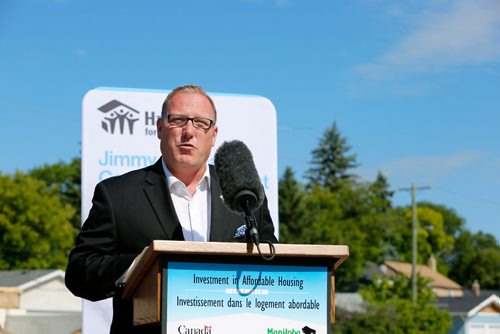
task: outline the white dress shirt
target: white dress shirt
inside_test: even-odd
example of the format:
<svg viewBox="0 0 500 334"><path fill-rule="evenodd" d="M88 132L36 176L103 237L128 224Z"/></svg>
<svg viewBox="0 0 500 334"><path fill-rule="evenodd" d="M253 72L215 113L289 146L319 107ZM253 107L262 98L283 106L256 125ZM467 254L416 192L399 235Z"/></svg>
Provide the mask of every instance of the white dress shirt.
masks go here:
<svg viewBox="0 0 500 334"><path fill-rule="evenodd" d="M162 158L162 164L166 177L167 183L175 209L177 215L180 222L185 240L190 241L208 241L210 230L211 204L210 179L209 167L207 163L205 173L199 182L192 197L185 184L173 175L169 170Z"/></svg>

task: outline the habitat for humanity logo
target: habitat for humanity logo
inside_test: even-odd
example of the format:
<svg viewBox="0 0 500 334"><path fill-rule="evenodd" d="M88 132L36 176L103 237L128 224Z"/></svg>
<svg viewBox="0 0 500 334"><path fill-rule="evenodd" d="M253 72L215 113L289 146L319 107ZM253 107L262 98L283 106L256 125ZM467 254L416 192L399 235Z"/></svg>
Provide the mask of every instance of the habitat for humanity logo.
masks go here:
<svg viewBox="0 0 500 334"><path fill-rule="evenodd" d="M117 100L113 100L109 102L98 108L104 115L104 118L101 123L101 126L103 130L113 135L117 129L122 136L127 130L132 135L134 130L134 125L139 119L139 111L136 110Z"/></svg>

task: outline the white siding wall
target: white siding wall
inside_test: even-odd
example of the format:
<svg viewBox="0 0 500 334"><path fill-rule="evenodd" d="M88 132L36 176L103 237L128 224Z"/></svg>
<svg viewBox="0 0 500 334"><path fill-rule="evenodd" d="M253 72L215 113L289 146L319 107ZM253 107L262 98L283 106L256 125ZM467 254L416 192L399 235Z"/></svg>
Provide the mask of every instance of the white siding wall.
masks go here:
<svg viewBox="0 0 500 334"><path fill-rule="evenodd" d="M20 308L31 311L81 311L82 307L81 299L72 295L65 285L61 278L55 278L55 279L30 289L26 290L21 294L20 303Z"/></svg>

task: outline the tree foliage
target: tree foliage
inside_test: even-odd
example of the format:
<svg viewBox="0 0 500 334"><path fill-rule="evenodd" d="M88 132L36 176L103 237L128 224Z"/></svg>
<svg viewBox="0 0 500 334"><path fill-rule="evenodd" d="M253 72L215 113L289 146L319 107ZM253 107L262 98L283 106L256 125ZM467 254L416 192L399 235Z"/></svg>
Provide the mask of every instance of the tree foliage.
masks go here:
<svg viewBox="0 0 500 334"><path fill-rule="evenodd" d="M390 186L386 177L379 171L377 174L376 180L372 183L368 185L367 189L371 197L371 208L376 212L387 212L392 206L392 197L395 192L390 190Z"/></svg>
<svg viewBox="0 0 500 334"><path fill-rule="evenodd" d="M74 209L74 213L71 219L71 223L74 229L74 234L76 235L80 229L81 225L81 160L79 157L71 159L70 163L60 162L51 165L47 164L33 169L28 174L45 182L47 189L57 192L63 204L69 205Z"/></svg>
<svg viewBox="0 0 500 334"><path fill-rule="evenodd" d="M311 163L312 167L307 172L307 177L309 180L309 185L313 187L317 186L321 186L334 191L338 189L344 181L348 181L353 178L353 174L349 174L350 170L358 166L356 155L352 154L348 154L351 148L346 138L342 136L336 124L335 122L331 127L325 130L323 136L320 140L318 147L312 151L312 159Z"/></svg>
<svg viewBox="0 0 500 334"><path fill-rule="evenodd" d="M370 266L389 260L410 262L412 258L412 208L408 206L393 206L392 201L393 192L386 177L380 171L373 182L360 180L353 171L358 165L355 154L350 153L351 147L335 123L323 133L317 148L313 150L311 166L305 175L306 183L302 185L296 181L292 170L288 167L280 180L280 222L282 230L282 242L296 242L314 244L344 244L349 246L350 256L336 271L336 291L354 291L368 282L375 283L372 297L366 313L339 315L340 324L334 326L334 333L445 333L450 325L449 315L432 306L432 293L424 281L419 280L419 302L415 306L410 300L411 290L404 279L386 282L381 287L369 277ZM500 261L500 253L497 242L492 235L481 233L474 234L467 231L464 219L453 210L444 206L427 202L417 203L418 231L418 263L427 264L431 255L437 259L438 270L467 288L475 278L480 281L482 287L498 288L498 276ZM385 301L380 304L374 300Z"/></svg>
<svg viewBox="0 0 500 334"><path fill-rule="evenodd" d="M473 233L467 231L463 231L456 240L454 249L449 259L449 265L450 267L449 276L464 286L471 287L474 280L477 279L483 288L492 289L498 289L500 268L500 247L495 238L491 235L483 232Z"/></svg>
<svg viewBox="0 0 500 334"><path fill-rule="evenodd" d="M335 122L323 134L316 149L312 151L312 166L306 173L307 183L303 186L295 180L292 169L288 168L280 181L280 222L282 226L282 242L338 244L347 244L350 248L350 258L340 267L338 285L340 291L352 290L359 286L359 281L368 263L380 263L386 260L410 262L412 258L412 214L411 207L393 207L392 202L393 193L386 178L380 171L373 182L360 182L353 171L358 165L355 154L350 153L351 147L346 138L340 132ZM439 271L468 288L476 278L484 288L498 288L499 245L492 235L483 233L471 234L465 227L465 220L453 210L444 206L427 202L417 203L418 231L418 263L426 264L431 256L436 257ZM478 262L484 266L476 266Z"/></svg>
<svg viewBox="0 0 500 334"><path fill-rule="evenodd" d="M305 195L301 185L297 181L291 168L287 167L285 170L283 175L279 181L279 205L280 237L280 242L287 243L304 243L301 237L304 232L305 223L305 206L304 197Z"/></svg>
<svg viewBox="0 0 500 334"><path fill-rule="evenodd" d="M435 297L427 282L418 276L418 292L419 298L417 303L413 303L410 298L411 292L410 280L403 276L395 276L390 278L384 277L376 277L373 284L360 289L362 295L368 303L366 312L355 314L348 314L338 317L338 322L333 327L333 333L351 334L358 333L373 333L377 334L394 333L427 333L446 334L451 327L451 316L446 312L439 309L431 304Z"/></svg>
<svg viewBox="0 0 500 334"><path fill-rule="evenodd" d="M349 261L345 262L337 271L336 287L340 291L351 291L357 287L357 279L361 274L364 262L366 252L370 249L366 242L366 235L360 228L353 217L345 214L351 208L343 206L348 202L340 201L341 196L347 196L347 194L341 195L321 187L317 187L307 195L306 200L308 227L303 234L304 243L315 244L348 244L350 248L350 254ZM355 192L348 194L353 197L352 202L354 202Z"/></svg>
<svg viewBox="0 0 500 334"><path fill-rule="evenodd" d="M46 186L45 182L17 171L13 176L0 174L0 269L29 269L64 268L67 261L67 255L74 243L73 230L70 221L75 212L71 206L62 202L60 194Z"/></svg>
<svg viewBox="0 0 500 334"><path fill-rule="evenodd" d="M453 248L454 242L453 237L447 234L444 228L444 224L443 217L440 212L432 208L417 206L418 228L417 235L418 239L417 262L426 264L432 255L440 259L446 258ZM412 239L412 211L410 207L403 208L403 221L404 227L400 232L402 237L397 240L397 247L401 256L401 261L410 262L412 257L412 244L408 241ZM446 273L448 268L444 262L440 262L442 272Z"/></svg>
<svg viewBox="0 0 500 334"><path fill-rule="evenodd" d="M465 222L464 218L460 217L455 210L442 205L435 204L428 202L422 202L418 204L421 207L427 207L432 209L440 213L442 217L443 221L443 228L446 234L455 238L457 238L460 234L460 233L464 231Z"/></svg>
<svg viewBox="0 0 500 334"><path fill-rule="evenodd" d="M383 276L374 275L374 277L371 284L364 286L359 290L364 299L373 304L384 304L389 301L396 299L412 300L412 292L411 279L410 279L403 275ZM424 304L435 302L435 296L430 286L429 281L417 274L417 285L418 303Z"/></svg>
<svg viewBox="0 0 500 334"><path fill-rule="evenodd" d="M436 334L446 334L451 327L451 317L446 311L442 311L430 304L413 304L411 301L403 299L394 299L385 302L384 304L371 304L367 306L366 312L350 314L339 313L337 323L332 326L332 333L339 334L355 334L360 333L383 334L391 333L400 334L416 333L423 334L431 333Z"/></svg>

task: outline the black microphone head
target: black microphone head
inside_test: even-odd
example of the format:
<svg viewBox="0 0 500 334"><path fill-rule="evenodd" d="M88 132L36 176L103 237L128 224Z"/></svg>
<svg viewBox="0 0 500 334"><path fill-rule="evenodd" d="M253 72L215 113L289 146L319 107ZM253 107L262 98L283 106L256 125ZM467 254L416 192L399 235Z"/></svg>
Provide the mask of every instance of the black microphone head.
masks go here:
<svg viewBox="0 0 500 334"><path fill-rule="evenodd" d="M253 160L252 154L248 148L242 141L234 140L225 142L216 150L214 161L216 171L219 177L219 182L224 202L227 207L232 211L238 213L242 213L242 204L247 201L251 210L260 207L264 201L265 193Z"/></svg>

